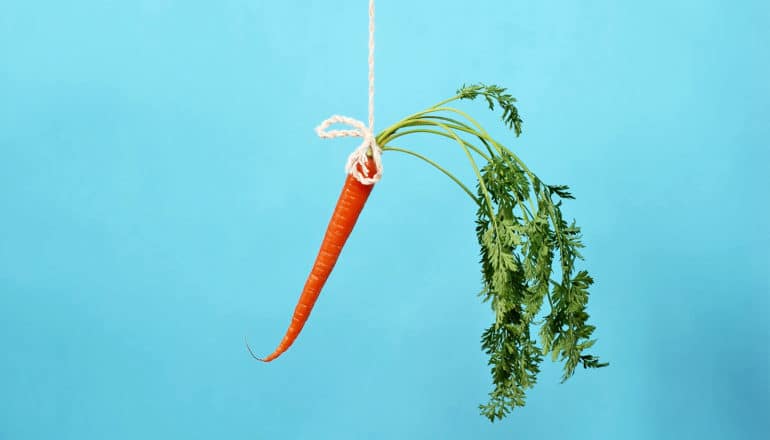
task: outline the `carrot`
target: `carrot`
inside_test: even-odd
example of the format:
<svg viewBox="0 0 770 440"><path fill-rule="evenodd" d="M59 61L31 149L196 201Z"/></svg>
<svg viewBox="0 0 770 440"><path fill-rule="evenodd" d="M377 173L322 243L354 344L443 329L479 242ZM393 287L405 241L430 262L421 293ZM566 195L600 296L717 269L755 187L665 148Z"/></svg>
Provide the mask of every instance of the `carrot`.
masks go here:
<svg viewBox="0 0 770 440"><path fill-rule="evenodd" d="M364 185L350 174L348 174L328 226L318 254L307 279L296 307L290 324L282 340L273 353L264 358L257 357L247 343L247 347L253 358L264 362L269 362L277 358L289 348L294 342L303 328L321 291L334 267L343 248L373 188L373 185ZM369 158L366 165L369 177L376 173L376 166L374 160Z"/></svg>

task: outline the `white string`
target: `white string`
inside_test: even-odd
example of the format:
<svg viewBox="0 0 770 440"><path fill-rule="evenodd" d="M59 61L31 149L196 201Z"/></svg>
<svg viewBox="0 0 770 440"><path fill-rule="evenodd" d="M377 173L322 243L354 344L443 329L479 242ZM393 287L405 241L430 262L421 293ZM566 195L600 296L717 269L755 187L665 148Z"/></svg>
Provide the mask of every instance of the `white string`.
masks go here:
<svg viewBox="0 0 770 440"><path fill-rule="evenodd" d="M360 121L349 117L336 115L325 120L315 129L320 138L353 137L362 137L363 141L359 147L351 153L347 161L345 171L352 175L360 182L365 185L372 185L380 180L383 170L381 158L382 151L376 143L374 132L374 48L375 42L374 38L375 22L375 0L370 0L369 5L369 54L368 61L369 73L368 78L369 82L368 105L369 126L367 127ZM370 149L376 166L376 172L373 177L365 175L368 158L367 154ZM325 131L328 127L337 123L346 124L354 128L353 130L335 130Z"/></svg>
<svg viewBox="0 0 770 440"><path fill-rule="evenodd" d="M369 123L369 130L374 132L374 56L375 42L374 38L375 28L375 0L370 0L369 5L369 43L368 47L369 51L368 62L369 72L368 76L369 84L369 97L368 95L369 103L368 109Z"/></svg>

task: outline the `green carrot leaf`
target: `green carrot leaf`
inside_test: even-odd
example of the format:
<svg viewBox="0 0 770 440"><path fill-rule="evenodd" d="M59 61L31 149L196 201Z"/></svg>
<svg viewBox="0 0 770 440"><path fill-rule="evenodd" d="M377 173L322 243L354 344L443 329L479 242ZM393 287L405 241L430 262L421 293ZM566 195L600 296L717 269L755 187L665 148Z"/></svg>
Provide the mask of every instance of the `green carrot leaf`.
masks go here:
<svg viewBox="0 0 770 440"><path fill-rule="evenodd" d="M419 157L437 167L463 188L476 203L475 233L479 244L482 288L478 295L489 304L494 314L494 320L481 336L482 350L487 354L493 386L487 403L479 406L481 414L493 422L507 416L514 408L525 405L527 391L535 385L542 360L546 356L563 363L562 382L572 376L579 364L588 369L608 366L596 356L586 353L597 341L592 337L596 327L588 323L587 307L590 287L594 281L587 271L576 269L576 262L582 259L579 249L584 247L580 229L574 220L568 224L562 212L562 201L575 199L566 185L547 185L528 169L516 155L494 139L466 113L444 105L455 100L474 100L482 96L490 110L501 109L503 123L519 137L523 122L515 105L516 100L505 88L480 83L461 87L456 96L394 124L377 137L384 150L400 151ZM451 137L469 158L476 177L475 195L453 175L419 154L386 145L390 140L413 133L430 133L437 125L448 133L433 132L444 137ZM481 141L488 154L459 136L468 136ZM470 124L435 114L443 111L468 120ZM478 166L470 155L471 151L479 153L486 162ZM398 133L404 127L410 131ZM413 128L422 125L428 129Z"/></svg>
<svg viewBox="0 0 770 440"><path fill-rule="evenodd" d="M515 105L516 99L509 94L505 93L507 89L497 86L480 83L474 85L461 87L457 92L461 99L466 99L473 100L482 95L487 102L490 110L494 110L496 102L503 111L502 119L508 128L514 129L516 136L520 135L522 130L521 127L523 122Z"/></svg>

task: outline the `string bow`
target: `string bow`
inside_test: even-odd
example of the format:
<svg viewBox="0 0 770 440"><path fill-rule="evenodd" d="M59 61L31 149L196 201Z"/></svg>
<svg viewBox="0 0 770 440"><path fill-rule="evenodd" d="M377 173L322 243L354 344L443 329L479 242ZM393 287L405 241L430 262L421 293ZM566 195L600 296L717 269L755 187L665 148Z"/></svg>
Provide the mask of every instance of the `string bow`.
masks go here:
<svg viewBox="0 0 770 440"><path fill-rule="evenodd" d="M372 185L379 181L382 175L381 148L377 145L374 133L374 58L375 0L369 0L369 52L368 63L369 71L368 78L369 82L368 105L369 127L365 126L362 122L350 117L335 115L326 120L316 128L317 134L322 138L351 137L363 137L363 142L349 157L345 168L347 173L351 175L364 185ZM367 166L369 151L376 165L376 173L372 176L364 175L368 170ZM332 125L337 123L346 124L354 129L338 130L325 131Z"/></svg>
<svg viewBox="0 0 770 440"><path fill-rule="evenodd" d="M354 177L361 183L365 185L372 185L378 182L381 178L383 169L381 156L382 152L376 141L375 137L371 129L365 126L363 122L350 117L334 115L321 123L316 129L316 131L319 137L328 139L340 137L359 137L363 138L362 143L349 156L345 168L346 172ZM372 176L365 175L367 169L366 165L369 159L369 151L376 166L376 173ZM333 130L326 131L332 125L337 123L344 124L354 128L353 129Z"/></svg>

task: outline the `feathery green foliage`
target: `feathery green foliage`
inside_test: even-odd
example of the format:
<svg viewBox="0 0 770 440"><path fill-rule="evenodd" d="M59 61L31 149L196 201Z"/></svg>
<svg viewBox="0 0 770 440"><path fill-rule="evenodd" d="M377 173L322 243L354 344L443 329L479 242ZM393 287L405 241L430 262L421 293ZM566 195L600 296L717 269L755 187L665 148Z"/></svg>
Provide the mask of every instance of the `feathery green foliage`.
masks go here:
<svg viewBox="0 0 770 440"><path fill-rule="evenodd" d="M476 121L464 112L445 105L453 101L483 98L491 110L500 107L504 124L519 136L522 123L514 98L503 88L492 85L477 84L460 88L456 96L406 118L383 131L376 139L382 149L407 153L424 160L448 176L476 202L476 234L480 247L482 282L481 298L491 305L495 319L481 336L481 347L489 357L493 386L489 402L480 406L481 413L491 421L504 418L515 407L525 406L526 393L536 382L540 364L545 356L564 363L562 382L572 376L578 364L588 369L608 366L596 356L584 353L596 343L592 337L595 327L588 324L587 302L593 280L585 270L576 271L575 262L583 257L578 250L583 247L579 226L564 220L561 210L563 200L574 198L566 185L546 185L512 152L493 139ZM424 156L390 144L396 139L414 133L431 133L455 140L464 151L477 177L475 193L448 171ZM485 148L480 148L462 136L478 140ZM479 168L476 157L487 162Z"/></svg>
<svg viewBox="0 0 770 440"><path fill-rule="evenodd" d="M493 85L475 84L477 85L463 86L457 92L461 99L475 99L481 95L487 102L490 110L495 110L495 102L503 110L502 119L508 128L514 130L518 137L522 131L521 127L523 122L519 115L518 110L515 105L516 99L511 95L506 93L506 89Z"/></svg>

